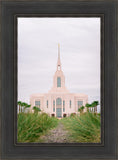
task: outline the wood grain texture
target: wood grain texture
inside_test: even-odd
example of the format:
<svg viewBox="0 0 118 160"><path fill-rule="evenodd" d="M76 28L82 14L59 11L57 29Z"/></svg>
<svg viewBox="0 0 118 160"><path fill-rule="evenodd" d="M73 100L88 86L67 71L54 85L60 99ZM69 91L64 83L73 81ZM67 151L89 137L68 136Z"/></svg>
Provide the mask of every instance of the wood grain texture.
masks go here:
<svg viewBox="0 0 118 160"><path fill-rule="evenodd" d="M2 45L1 49L2 71L1 77L2 83L2 101L1 110L2 129L1 146L2 158L11 159L15 158L18 159L29 159L27 158L34 159L36 158L41 159L45 159L49 158L58 159L56 158L63 159L65 158L70 159L96 159L96 160L101 158L106 159L116 159L117 150L116 146L117 142L117 127L116 123L117 117L117 61L117 42L116 36L117 30L116 31L117 21L117 12L116 14L117 5L116 1L64 1L46 1L12 1L1 1L2 7L1 23L2 25ZM58 145L52 144L51 146L47 145L33 144L32 146L27 144L22 144L18 146L16 143L16 121L17 117L16 113L17 97L17 45L16 40L17 36L16 33L17 29L16 24L16 16L37 16L46 17L44 16L55 17L60 17L91 16L97 16L102 18L101 45L102 45L101 52L101 82L102 116L102 137L102 143L104 139L104 143L102 145L92 144L65 145L65 144Z"/></svg>

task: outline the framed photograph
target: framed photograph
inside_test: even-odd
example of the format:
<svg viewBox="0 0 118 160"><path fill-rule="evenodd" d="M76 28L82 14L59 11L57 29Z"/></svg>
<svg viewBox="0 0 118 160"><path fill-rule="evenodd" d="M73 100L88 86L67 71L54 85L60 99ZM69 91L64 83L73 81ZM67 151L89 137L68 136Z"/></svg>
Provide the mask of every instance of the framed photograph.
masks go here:
<svg viewBox="0 0 118 160"><path fill-rule="evenodd" d="M87 2L75 1L60 1L53 2L49 1L45 2L39 1L35 2L31 1L20 2L16 0L11 2L2 2L1 27L2 34L1 38L2 44L2 50L1 54L2 60L2 102L1 109L2 133L1 137L2 153L2 158L36 158L40 159L45 158L69 158L74 159L88 158L95 159L106 158L116 159L117 152L116 147L116 142L117 95L117 44L116 46L117 37L116 30L117 26L116 1L93 1Z"/></svg>
<svg viewBox="0 0 118 160"><path fill-rule="evenodd" d="M17 24L18 64L18 92L17 100L18 98L17 119L17 143L29 142L56 143L101 143L101 121L102 119L101 114L100 91L100 45L101 17L84 17L79 17L40 17L17 17ZM47 88L50 86L51 79L53 79L52 88L46 93ZM67 85L69 89L65 86Z"/></svg>

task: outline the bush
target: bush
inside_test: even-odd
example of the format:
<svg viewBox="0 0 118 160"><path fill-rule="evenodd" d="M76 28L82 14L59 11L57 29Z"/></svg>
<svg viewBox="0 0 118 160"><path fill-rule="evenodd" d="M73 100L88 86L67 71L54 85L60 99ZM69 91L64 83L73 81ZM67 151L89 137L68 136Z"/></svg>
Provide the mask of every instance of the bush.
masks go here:
<svg viewBox="0 0 118 160"><path fill-rule="evenodd" d="M40 114L43 116L47 116L48 117L50 116L46 113L44 112Z"/></svg>
<svg viewBox="0 0 118 160"><path fill-rule="evenodd" d="M54 117L50 117L45 113L39 114L41 115L30 113L25 114L23 113L19 113L18 116L18 142L38 142L40 138L40 136L44 134L45 132L54 127L58 124L58 119Z"/></svg>
<svg viewBox="0 0 118 160"><path fill-rule="evenodd" d="M76 113L71 113L70 117L75 117L76 115Z"/></svg>

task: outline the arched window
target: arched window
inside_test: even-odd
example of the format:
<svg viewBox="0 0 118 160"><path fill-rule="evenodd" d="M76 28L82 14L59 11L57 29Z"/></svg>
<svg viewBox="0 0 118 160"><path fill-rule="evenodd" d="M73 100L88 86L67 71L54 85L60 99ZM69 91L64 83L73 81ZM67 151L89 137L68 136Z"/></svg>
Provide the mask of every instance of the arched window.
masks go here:
<svg viewBox="0 0 118 160"><path fill-rule="evenodd" d="M48 99L47 101L47 109L48 107Z"/></svg>
<svg viewBox="0 0 118 160"><path fill-rule="evenodd" d="M57 98L56 101L56 105L61 105L62 103L62 102L61 98Z"/></svg>
<svg viewBox="0 0 118 160"><path fill-rule="evenodd" d="M71 99L70 101L70 109L71 107Z"/></svg>
<svg viewBox="0 0 118 160"><path fill-rule="evenodd" d="M53 100L53 106L55 106L55 100Z"/></svg>
<svg viewBox="0 0 118 160"><path fill-rule="evenodd" d="M61 78L59 77L57 77L57 87L61 87Z"/></svg>
<svg viewBox="0 0 118 160"><path fill-rule="evenodd" d="M55 112L55 100L53 100L53 112Z"/></svg>
<svg viewBox="0 0 118 160"><path fill-rule="evenodd" d="M65 100L63 100L63 107L65 107Z"/></svg>
<svg viewBox="0 0 118 160"><path fill-rule="evenodd" d="M63 100L63 112L65 112L65 100Z"/></svg>

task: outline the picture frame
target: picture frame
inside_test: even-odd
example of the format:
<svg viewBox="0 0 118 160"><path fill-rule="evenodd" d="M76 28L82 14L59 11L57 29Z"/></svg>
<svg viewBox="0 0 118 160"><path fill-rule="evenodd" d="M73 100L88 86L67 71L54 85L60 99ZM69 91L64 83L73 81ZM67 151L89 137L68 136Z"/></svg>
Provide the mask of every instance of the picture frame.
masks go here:
<svg viewBox="0 0 118 160"><path fill-rule="evenodd" d="M1 7L2 11L1 14L1 40L2 44L1 49L1 72L2 70L1 77L2 94L1 103L1 141L1 158L4 159L17 158L15 159L29 158L36 159L56 158L63 159L65 158L70 159L102 159L100 158L106 159L110 158L112 159L116 159L117 153L117 147L116 149L117 141L117 128L116 124L117 116L117 43L116 45L117 39L117 1L111 1L81 1L76 1L14 1L1 1ZM17 17L21 16L32 17L36 16L37 17L41 16L42 17L80 17L78 16L87 17L91 16L96 17L101 17L101 82L101 87L102 123L101 135L102 137L102 143L98 145L99 144L50 144L34 144L36 143L28 144L17 144L16 140L17 138L17 131L16 129L17 125L16 121L17 117L16 111L17 101L17 50Z"/></svg>
<svg viewBox="0 0 118 160"><path fill-rule="evenodd" d="M103 146L104 144L104 118L103 113L104 115L104 109L103 105L104 101L102 100L101 99L100 103L102 106L101 108L100 106L101 114L101 131L100 136L101 142L99 143L95 142L87 143L64 143L66 144L60 143L45 143L46 146L65 146L82 146L80 145L87 146ZM16 14L14 17L14 34L15 44L14 46L17 46L18 44L18 35L17 37L18 29L18 18L23 18L25 17L26 19L31 17L32 18L41 18L45 17L54 18L54 15L52 14L43 14L45 15L39 14ZM104 19L104 15L102 14L82 14L66 14L64 15L56 14L56 17L67 18L71 17L72 16L74 18L100 18L100 30L101 34L103 33ZM17 118L18 120L17 111L17 107L14 107L15 111L14 112L14 117L15 121L14 128L14 144L18 146L44 146L44 144L40 142L40 143L35 142L35 143L30 142L32 143L27 142L23 143L24 142L17 142L17 134L18 136L17 127ZM101 41L100 39L101 51L100 52L101 62L104 58L103 49L103 39L105 38L100 37ZM14 53L16 56L17 54L15 61L19 60L18 59L18 54L17 47L16 47ZM102 64L100 65L101 71L100 75L101 74L103 74L103 68L104 68ZM103 93L102 88L101 86L100 93L102 97L103 95ZM100 76L101 80L101 83L103 80L103 76ZM17 80L16 87L14 88L17 88L18 84L18 77ZM15 97L15 102L17 102L17 98L18 96ZM17 89L16 95L18 95L18 91ZM17 68L19 67L17 64ZM103 85L102 83L101 85Z"/></svg>

